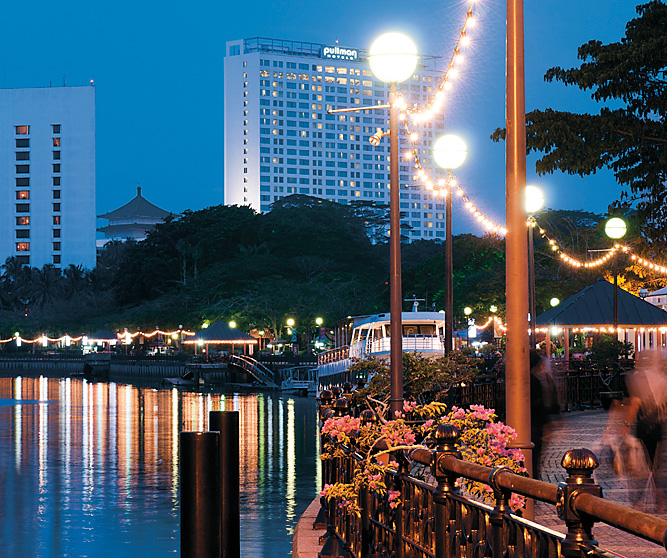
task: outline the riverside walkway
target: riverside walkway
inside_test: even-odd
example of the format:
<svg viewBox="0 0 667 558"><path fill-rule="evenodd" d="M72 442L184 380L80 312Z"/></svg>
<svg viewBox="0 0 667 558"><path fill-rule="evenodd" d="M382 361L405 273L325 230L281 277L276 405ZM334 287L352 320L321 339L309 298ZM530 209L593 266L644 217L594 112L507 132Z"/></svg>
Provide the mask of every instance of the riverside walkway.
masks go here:
<svg viewBox="0 0 667 558"><path fill-rule="evenodd" d="M589 410L556 415L545 431L541 461L541 480L556 484L565 479L566 473L560 463L565 452L571 449L584 447L593 451L601 463L593 476L603 490L603 496L607 499L667 519L667 512L657 513L655 502L643 500L646 481L621 479L613 470L611 453L602 445L602 437L609 423L610 413L603 410ZM597 523L593 529L593 534L600 547L628 558L667 557L667 550L655 544L613 528ZM314 531L311 525L319 507L319 498L302 517L295 532L293 558L316 558L321 547L318 543L318 537L325 531ZM535 522L560 532L567 532L564 523L557 517L555 507L537 502L535 510ZM664 443L660 453L660 463L667 463L667 450ZM621 428L623 417L619 417L611 421L612 427Z"/></svg>

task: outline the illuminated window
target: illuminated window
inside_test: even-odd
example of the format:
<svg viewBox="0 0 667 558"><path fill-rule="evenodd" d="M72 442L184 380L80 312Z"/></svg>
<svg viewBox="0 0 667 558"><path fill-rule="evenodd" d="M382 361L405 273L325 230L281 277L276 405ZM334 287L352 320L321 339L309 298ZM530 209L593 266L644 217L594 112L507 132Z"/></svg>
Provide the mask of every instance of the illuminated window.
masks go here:
<svg viewBox="0 0 667 558"><path fill-rule="evenodd" d="M56 173L60 173L61 171L60 167L62 166L59 164L54 164L52 165L53 169L53 172Z"/></svg>
<svg viewBox="0 0 667 558"><path fill-rule="evenodd" d="M60 199L61 197L61 191L59 190L53 190L53 199Z"/></svg>
<svg viewBox="0 0 667 558"><path fill-rule="evenodd" d="M61 216L53 216L53 225L60 225L61 223Z"/></svg>
<svg viewBox="0 0 667 558"><path fill-rule="evenodd" d="M61 230L59 229L53 229L53 237L56 238L60 238L61 236Z"/></svg>
<svg viewBox="0 0 667 558"><path fill-rule="evenodd" d="M30 225L30 217L26 216L20 216L16 217L16 225L19 226L25 226Z"/></svg>
<svg viewBox="0 0 667 558"><path fill-rule="evenodd" d="M30 238L30 229L18 229L14 232L16 233L16 238L19 239L23 239Z"/></svg>
<svg viewBox="0 0 667 558"><path fill-rule="evenodd" d="M59 125L52 125L52 128L53 134L60 134L61 132L61 125L57 124Z"/></svg>
<svg viewBox="0 0 667 558"><path fill-rule="evenodd" d="M28 135L29 133L29 125L23 125L19 126L16 126L15 129L16 131L16 135Z"/></svg>
<svg viewBox="0 0 667 558"><path fill-rule="evenodd" d="M16 212L19 213L28 213L30 210L30 204L25 203L27 204L16 204Z"/></svg>
<svg viewBox="0 0 667 558"><path fill-rule="evenodd" d="M25 148L29 147L30 143L29 145L30 140L27 138L18 138L14 141L16 142L16 147L19 148Z"/></svg>
<svg viewBox="0 0 667 558"><path fill-rule="evenodd" d="M53 242L53 251L60 251L61 249L61 243L59 242Z"/></svg>
<svg viewBox="0 0 667 558"><path fill-rule="evenodd" d="M55 147L59 147L61 144L61 138L59 137L56 137L52 138L52 145Z"/></svg>
<svg viewBox="0 0 667 558"><path fill-rule="evenodd" d="M16 199L22 200L26 199L24 200L30 199L30 192L26 190L21 190L23 191L16 191Z"/></svg>
<svg viewBox="0 0 667 558"><path fill-rule="evenodd" d="M61 151L53 151L53 160L60 160Z"/></svg>
<svg viewBox="0 0 667 558"><path fill-rule="evenodd" d="M56 212L60 212L61 210L61 204L59 203L53 203L53 211Z"/></svg>
<svg viewBox="0 0 667 558"><path fill-rule="evenodd" d="M25 251L30 251L30 243L28 242L17 242L16 245L16 251L22 252Z"/></svg>
<svg viewBox="0 0 667 558"><path fill-rule="evenodd" d="M16 152L16 160L19 161L29 161L30 159L30 152L28 151L19 151L21 152Z"/></svg>

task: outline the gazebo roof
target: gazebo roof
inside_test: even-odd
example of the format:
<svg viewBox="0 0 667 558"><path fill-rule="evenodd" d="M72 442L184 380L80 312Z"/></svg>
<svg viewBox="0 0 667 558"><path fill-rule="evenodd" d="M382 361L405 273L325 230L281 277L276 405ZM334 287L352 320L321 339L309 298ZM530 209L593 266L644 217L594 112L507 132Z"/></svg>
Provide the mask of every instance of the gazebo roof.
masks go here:
<svg viewBox="0 0 667 558"><path fill-rule="evenodd" d="M236 328L232 328L226 323L222 321L217 321L193 335L186 338L183 343L190 344L201 342L205 344L249 344L258 343L257 339Z"/></svg>
<svg viewBox="0 0 667 558"><path fill-rule="evenodd" d="M117 334L108 330L102 329L89 336L89 341L114 341L118 339Z"/></svg>
<svg viewBox="0 0 667 558"><path fill-rule="evenodd" d="M117 219L133 217L144 217L156 219L164 219L172 214L147 201L141 194L141 187L137 187L137 195L131 201L119 208L108 213L98 216L99 218L110 219Z"/></svg>
<svg viewBox="0 0 667 558"><path fill-rule="evenodd" d="M614 285L602 278L568 298L555 307L548 309L536 318L536 326L586 327L613 326L613 311ZM653 305L630 293L619 288L618 293L618 326L624 328L667 326L667 312Z"/></svg>

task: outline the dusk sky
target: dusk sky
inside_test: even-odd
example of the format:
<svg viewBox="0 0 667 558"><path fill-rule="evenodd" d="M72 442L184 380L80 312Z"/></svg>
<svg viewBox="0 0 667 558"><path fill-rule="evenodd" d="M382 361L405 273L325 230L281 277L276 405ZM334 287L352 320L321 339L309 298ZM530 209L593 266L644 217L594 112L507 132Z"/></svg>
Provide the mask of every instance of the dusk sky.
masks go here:
<svg viewBox="0 0 667 558"><path fill-rule="evenodd" d="M412 37L421 53L449 58L470 1L431 2L426 0L369 2L261 1L232 2L205 0L190 2L129 0L63 0L57 3L38 0L30 2L3 2L0 18L4 54L0 63L0 88L38 87L87 84L93 78L96 89L97 169L97 214L105 213L131 200L140 184L146 199L169 211L196 210L223 202L223 69L225 41L255 36L331 44L337 39L342 47L368 48L375 37L387 31L401 31ZM465 52L465 63L446 105L447 132L461 135L468 145L468 159L456 173L462 187L481 211L497 223L504 224L504 144L495 144L488 138L496 127L504 126L505 66L505 3L498 0L475 1L476 25L469 34L472 42ZM526 107L581 111L598 111L585 92L542 80L546 70L552 66L571 67L577 64L577 47L593 38L610 43L623 37L626 22L636 16L636 0L525 0L526 65ZM560 174L537 177L532 156L528 162L528 182L543 187L547 207L605 212L609 203L618 197L620 189L609 171L585 178ZM455 201L453 232L482 232Z"/></svg>

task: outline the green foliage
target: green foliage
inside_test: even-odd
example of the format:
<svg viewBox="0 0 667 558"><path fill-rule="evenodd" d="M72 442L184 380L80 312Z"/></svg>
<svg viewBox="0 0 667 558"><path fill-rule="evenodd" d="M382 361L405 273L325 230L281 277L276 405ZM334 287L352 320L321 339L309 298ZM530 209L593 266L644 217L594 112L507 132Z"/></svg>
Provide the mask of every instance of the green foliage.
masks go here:
<svg viewBox="0 0 667 558"><path fill-rule="evenodd" d="M551 173L557 170L582 176L592 174L605 166L613 171L618 182L624 189L618 202L613 206L618 210L626 203L636 203L645 221L644 235L651 240L665 240L667 235L667 130L665 118L667 114L667 82L665 73L667 62L667 7L661 0L654 0L637 7L638 17L627 23L625 35L620 41L604 45L600 41L592 40L579 48L578 57L583 61L580 67L565 70L558 67L550 69L544 77L548 81L555 80L590 92L594 101L612 105L602 107L597 114L579 114L548 109L533 111L526 115L528 149L545 153L536 165L539 174ZM491 138L497 141L504 137L504 130L496 130Z"/></svg>
<svg viewBox="0 0 667 558"><path fill-rule="evenodd" d="M614 378L623 370L623 362L627 362L632 356L634 352L634 347L632 343L628 343L621 341L614 335L605 334L599 339L594 342L586 359L592 362L601 379L609 389Z"/></svg>

